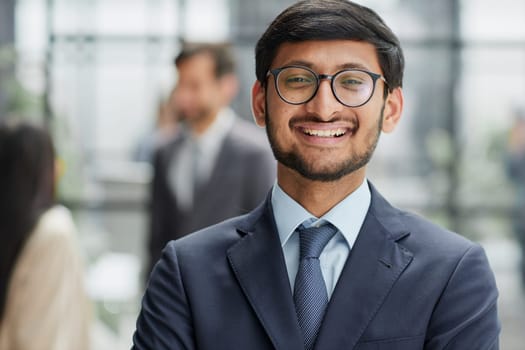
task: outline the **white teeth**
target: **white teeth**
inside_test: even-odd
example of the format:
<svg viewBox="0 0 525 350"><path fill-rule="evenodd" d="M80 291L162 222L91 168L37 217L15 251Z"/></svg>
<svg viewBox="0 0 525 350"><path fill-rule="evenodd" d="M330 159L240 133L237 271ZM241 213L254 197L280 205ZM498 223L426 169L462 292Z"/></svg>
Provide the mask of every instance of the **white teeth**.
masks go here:
<svg viewBox="0 0 525 350"><path fill-rule="evenodd" d="M345 129L341 128L337 128L339 129L324 130L304 129L303 130L304 133L311 136L324 137L335 137L340 136L346 134Z"/></svg>

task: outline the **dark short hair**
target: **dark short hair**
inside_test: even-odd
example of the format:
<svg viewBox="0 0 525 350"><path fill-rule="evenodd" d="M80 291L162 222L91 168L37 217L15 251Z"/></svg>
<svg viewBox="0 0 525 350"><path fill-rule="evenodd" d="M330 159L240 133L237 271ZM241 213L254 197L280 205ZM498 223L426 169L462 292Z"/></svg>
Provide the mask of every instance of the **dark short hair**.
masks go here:
<svg viewBox="0 0 525 350"><path fill-rule="evenodd" d="M174 60L175 65L178 67L180 63L197 55L204 54L210 55L215 65L215 75L217 79L225 75L230 74L235 72L235 59L232 51L232 47L230 43L183 43L181 50Z"/></svg>
<svg viewBox="0 0 525 350"><path fill-rule="evenodd" d="M287 42L300 42L312 40L351 40L367 42L374 45L383 74L388 83L389 89L402 86L404 63L404 57L398 38L377 14L373 10L347 0L304 0L296 3L289 7L276 17L258 41L255 49L256 71L257 80L265 85L267 72L270 68L280 46Z"/></svg>

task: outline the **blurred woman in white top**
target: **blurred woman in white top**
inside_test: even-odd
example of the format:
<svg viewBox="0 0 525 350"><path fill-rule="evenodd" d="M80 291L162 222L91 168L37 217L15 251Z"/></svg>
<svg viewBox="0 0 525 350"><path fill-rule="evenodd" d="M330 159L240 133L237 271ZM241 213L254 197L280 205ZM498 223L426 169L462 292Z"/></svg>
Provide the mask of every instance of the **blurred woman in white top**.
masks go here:
<svg viewBox="0 0 525 350"><path fill-rule="evenodd" d="M55 204L55 188L56 178L54 149L50 135L42 128L25 123L10 124L0 122L0 350L81 350L89 348L89 308L83 284L83 268L76 241L76 229L69 211L64 207Z"/></svg>

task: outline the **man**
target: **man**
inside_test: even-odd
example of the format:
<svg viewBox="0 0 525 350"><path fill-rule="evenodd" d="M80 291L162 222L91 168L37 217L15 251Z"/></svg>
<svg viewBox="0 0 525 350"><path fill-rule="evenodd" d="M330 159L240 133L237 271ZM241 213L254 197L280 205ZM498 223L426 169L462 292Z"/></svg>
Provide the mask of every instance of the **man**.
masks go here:
<svg viewBox="0 0 525 350"><path fill-rule="evenodd" d="M263 132L251 123L238 118L228 106L237 93L237 82L234 72L234 61L230 46L226 44L185 44L175 61L178 72L178 82L170 98L181 124L177 137L157 152L154 163L154 178L152 184L150 241L149 246L150 259L148 273L159 258L162 250L168 241L179 238L191 232L218 222L230 217L246 213L256 207L264 198L269 188L275 180L275 162Z"/></svg>
<svg viewBox="0 0 525 350"><path fill-rule="evenodd" d="M374 11L345 0L307 0L294 4L278 16L259 40L256 49L256 80L252 92L253 111L257 124L265 126L274 154L278 161L277 182L266 201L248 215L232 219L167 245L149 281L134 337L134 349L314 349L434 350L497 349L500 328L496 311L497 290L493 276L482 248L460 236L438 227L419 217L392 207L366 179L366 167L376 145L380 132L391 132L399 122L403 105L402 83L403 57L398 39Z"/></svg>

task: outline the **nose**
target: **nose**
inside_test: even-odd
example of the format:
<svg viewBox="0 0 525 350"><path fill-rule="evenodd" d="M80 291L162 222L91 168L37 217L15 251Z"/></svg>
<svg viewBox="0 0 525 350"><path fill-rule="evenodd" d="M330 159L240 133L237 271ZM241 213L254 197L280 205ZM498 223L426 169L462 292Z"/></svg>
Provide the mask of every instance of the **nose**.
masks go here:
<svg viewBox="0 0 525 350"><path fill-rule="evenodd" d="M309 101L305 105L308 112L316 115L324 120L328 120L332 119L333 115L339 112L341 112L344 107L336 98L332 90L331 83L331 79L327 78L320 79L320 81L318 89L314 97Z"/></svg>

